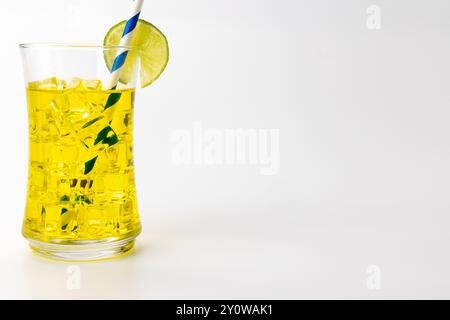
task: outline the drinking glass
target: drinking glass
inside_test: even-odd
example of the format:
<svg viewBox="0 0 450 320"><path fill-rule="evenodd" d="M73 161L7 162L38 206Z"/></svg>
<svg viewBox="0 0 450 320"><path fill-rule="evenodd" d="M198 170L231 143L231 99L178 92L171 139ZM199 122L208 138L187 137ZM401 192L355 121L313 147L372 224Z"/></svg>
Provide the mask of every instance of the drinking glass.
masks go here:
<svg viewBox="0 0 450 320"><path fill-rule="evenodd" d="M133 248L135 240L141 229L137 206L133 160L133 107L139 58L134 49L115 46L108 47L92 45L44 44L20 44L25 76L29 127L29 154L27 198L22 232L36 254L59 260L96 260L118 256ZM108 88L110 72L104 57L114 55L119 49L127 49L134 58L132 67L114 90Z"/></svg>

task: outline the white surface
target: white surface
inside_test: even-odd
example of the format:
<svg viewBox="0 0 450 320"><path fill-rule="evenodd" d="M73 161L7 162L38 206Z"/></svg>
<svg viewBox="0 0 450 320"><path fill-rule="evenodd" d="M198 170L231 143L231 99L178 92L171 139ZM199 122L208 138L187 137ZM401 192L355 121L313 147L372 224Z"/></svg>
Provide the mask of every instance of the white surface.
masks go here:
<svg viewBox="0 0 450 320"><path fill-rule="evenodd" d="M0 55L3 118L0 133L3 138L0 192L3 204L0 263L0 298L369 298L450 298L449 254L450 162L449 134L450 26L448 1L361 1L235 0L147 1L142 16L161 28L169 40L172 58L164 75L150 88L140 92L136 102L135 149L139 206L144 228L136 253L121 260L78 265L81 269L81 289L67 289L67 264L44 261L31 255L20 232L26 187L27 149L27 119L18 44L25 41L100 42L107 29L128 14L128 1L86 1L0 1L0 27L3 33ZM277 175L262 176L256 166L174 166L171 160L171 133L178 128L191 129L196 119L206 127L219 129L232 128L280 129L280 169ZM366 8L374 3L381 7L381 30L366 29ZM366 285L368 266L377 265L381 271L381 290L369 290Z"/></svg>

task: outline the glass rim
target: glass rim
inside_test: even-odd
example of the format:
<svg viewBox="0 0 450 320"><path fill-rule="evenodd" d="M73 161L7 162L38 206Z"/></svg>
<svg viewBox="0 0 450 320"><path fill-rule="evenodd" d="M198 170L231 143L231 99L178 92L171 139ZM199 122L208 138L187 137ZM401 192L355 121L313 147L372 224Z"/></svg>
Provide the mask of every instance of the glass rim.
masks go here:
<svg viewBox="0 0 450 320"><path fill-rule="evenodd" d="M40 48L55 49L98 49L102 50L121 49L129 50L138 49L138 47L136 46L111 45L106 45L108 46L96 44L60 43L44 42L30 42L28 43L21 43L18 45L20 49L32 49L36 48L36 49Z"/></svg>

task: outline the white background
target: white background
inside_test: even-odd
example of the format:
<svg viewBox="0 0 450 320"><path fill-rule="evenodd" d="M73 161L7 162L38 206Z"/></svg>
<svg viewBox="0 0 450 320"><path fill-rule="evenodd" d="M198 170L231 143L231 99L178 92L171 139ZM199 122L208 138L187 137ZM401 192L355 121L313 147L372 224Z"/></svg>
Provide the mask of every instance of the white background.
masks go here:
<svg viewBox="0 0 450 320"><path fill-rule="evenodd" d="M2 34L0 57L1 126L2 148L0 159L1 177L0 298L153 298L157 299L236 298L450 298L450 211L449 85L450 81L450 5L449 1L325 0L147 0L141 17L159 26L169 39L171 60L164 74L154 85L138 93L135 118L135 163L140 212L144 227L135 253L119 260L77 264L81 271L81 289L69 290L67 268L74 263L48 262L32 255L20 233L25 200L27 173L27 113L18 43L36 41L100 43L109 27L128 16L129 0L0 1L0 27ZM197 119L206 127L222 130L229 128L280 129L280 170L275 176L260 175L258 166L175 166L171 159L171 135L178 127L190 130ZM366 9L373 3L381 8L381 30L368 30ZM380 267L381 289L372 291L366 284L370 265Z"/></svg>

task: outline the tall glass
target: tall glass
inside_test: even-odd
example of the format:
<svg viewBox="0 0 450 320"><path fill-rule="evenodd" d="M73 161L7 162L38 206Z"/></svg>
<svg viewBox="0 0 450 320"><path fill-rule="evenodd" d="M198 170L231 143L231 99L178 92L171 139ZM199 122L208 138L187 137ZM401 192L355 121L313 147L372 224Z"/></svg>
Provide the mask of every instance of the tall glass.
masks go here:
<svg viewBox="0 0 450 320"><path fill-rule="evenodd" d="M27 199L22 233L28 240L32 249L40 255L61 260L94 260L114 257L129 251L141 229L137 207L133 161L133 106L138 63L134 63L133 73L129 71L114 90L109 90L109 71L105 62L105 56L113 56L119 48L87 45L21 44L20 49L22 54L26 83L29 129L29 167ZM133 53L134 48L126 48L135 61L138 55Z"/></svg>

